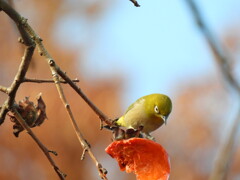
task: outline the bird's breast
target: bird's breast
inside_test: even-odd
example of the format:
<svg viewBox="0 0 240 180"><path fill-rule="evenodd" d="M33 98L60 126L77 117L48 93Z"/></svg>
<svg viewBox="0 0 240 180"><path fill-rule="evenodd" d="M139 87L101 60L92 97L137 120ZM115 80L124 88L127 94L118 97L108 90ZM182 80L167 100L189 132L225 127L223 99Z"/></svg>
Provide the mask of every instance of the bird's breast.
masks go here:
<svg viewBox="0 0 240 180"><path fill-rule="evenodd" d="M124 119L125 126L128 128L131 128L138 129L139 126L143 126L143 132L149 133L149 132L153 131L159 127L163 124L163 120L162 119L156 116L147 114L145 110L144 103L143 103L135 105L130 111L129 111L125 114Z"/></svg>

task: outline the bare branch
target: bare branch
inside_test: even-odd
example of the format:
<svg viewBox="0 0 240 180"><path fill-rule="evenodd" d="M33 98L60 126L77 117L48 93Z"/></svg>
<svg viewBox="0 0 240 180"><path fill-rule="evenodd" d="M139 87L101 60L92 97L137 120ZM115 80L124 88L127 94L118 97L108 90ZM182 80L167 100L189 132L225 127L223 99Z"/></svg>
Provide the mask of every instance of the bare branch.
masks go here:
<svg viewBox="0 0 240 180"><path fill-rule="evenodd" d="M0 126L4 121L6 116L9 110L8 111L8 107L7 103L8 105L8 101L7 99L1 107L0 114Z"/></svg>
<svg viewBox="0 0 240 180"><path fill-rule="evenodd" d="M101 110L97 108L98 107L89 100L89 99L81 90L66 74L66 73L61 70L57 65L51 56L47 51L42 43L42 40L27 23L25 25L26 29L31 35L35 41L36 45L37 45L38 51L41 56L44 56L50 67L52 74L53 78L58 74L60 75L62 79L63 79L76 91L91 108L99 117L99 118L107 124L112 125L112 120L107 117ZM55 82L56 84L56 81Z"/></svg>
<svg viewBox="0 0 240 180"><path fill-rule="evenodd" d="M106 171L101 170L104 168L99 168L101 165L96 158L92 152L90 146L85 139L78 126L74 117L71 109L64 94L63 90L60 83L59 82L59 77L57 72L53 73L53 78L54 80L58 91L61 99L66 109L70 119L73 127L74 127L75 132L81 145L83 149L83 154L85 154L85 152L89 152L88 153L95 164L99 172L100 177L103 179L107 180L106 174L102 173L104 172L108 172L105 170ZM50 61L51 62L50 64L52 71L56 71L56 67L57 66L52 66L55 65L56 64L51 61ZM71 83L75 84L71 81L70 79ZM84 155L82 155L81 160L83 156ZM65 73L62 74L66 75Z"/></svg>
<svg viewBox="0 0 240 180"><path fill-rule="evenodd" d="M27 22L24 25L25 30L29 33L34 40L37 46L39 54L45 58L50 66L51 71L52 73L53 79L55 83L61 99L67 111L78 138L83 148L83 149L87 149L87 151L94 162L99 172L100 177L103 179L107 179L106 174L107 171L104 169L93 154L88 144L81 133L74 118L73 114L70 108L70 106L67 102L65 95L64 95L62 87L61 87L59 75L72 87L74 87L74 90L78 89L77 90L81 96L88 104L99 116L101 120L108 120L107 116L102 113L89 99L85 96L72 80L62 71L60 69L56 64L53 59L42 44L42 39L38 36Z"/></svg>
<svg viewBox="0 0 240 180"><path fill-rule="evenodd" d="M8 88L3 86L0 86L0 91L6 94L10 93L9 92Z"/></svg>
<svg viewBox="0 0 240 180"><path fill-rule="evenodd" d="M104 121L107 124L111 126L112 124L113 126L113 120L109 119L100 109L98 109L96 105L92 102L90 100L82 91L77 85L70 81L72 80L58 67L56 69L58 74L75 90L83 99L91 108L99 117L102 120L100 121Z"/></svg>
<svg viewBox="0 0 240 180"><path fill-rule="evenodd" d="M104 120L107 124L111 124L112 125L111 121L101 110L97 108L97 106L92 103L76 84L72 82L72 81L57 65L51 56L47 51L43 45L42 43L42 39L38 36L28 23L25 20L24 26L25 30L29 33L34 40L37 46L39 54L42 56L44 56L48 63L49 63L51 70L53 76L55 76L57 72L65 81L67 81L70 86L77 92L92 109L99 117L103 122Z"/></svg>
<svg viewBox="0 0 240 180"><path fill-rule="evenodd" d="M199 29L200 29L204 36L215 57L215 59L219 66L222 72L224 77L230 85L231 86L239 93L240 93L240 86L237 82L231 71L231 67L229 63L232 58L231 58L229 54L223 46L213 35L213 34L203 19L198 7L194 1L195 0L186 0L187 3L190 8L191 11L195 21Z"/></svg>
<svg viewBox="0 0 240 180"><path fill-rule="evenodd" d="M199 9L194 1L195 0L186 0L188 6L189 6L196 23L198 27L201 31L206 39L209 46L213 52L216 61L223 75L223 76L228 83L232 89L234 89L237 95L237 100L240 101L240 86L235 78L232 73L229 62L231 58L227 52L223 47L219 41L217 41L216 37L215 39L209 28L204 21L200 12ZM216 160L215 164L209 178L211 180L223 180L227 178L227 173L229 170L229 165L235 150L234 147L237 138L237 134L240 124L240 107L238 107L238 112L234 121L233 122L232 126L226 136L227 137L223 142L222 146L219 149Z"/></svg>
<svg viewBox="0 0 240 180"><path fill-rule="evenodd" d="M139 7L140 7L140 6L136 0L129 0L135 5L133 6Z"/></svg>
<svg viewBox="0 0 240 180"><path fill-rule="evenodd" d="M27 71L33 54L35 47L34 43L32 46L29 46L25 48L25 50L24 54L22 58L22 60L17 73L15 77L13 82L10 87L5 89L7 92L9 96L7 100L5 102L2 109L1 108L0 117L0 123L1 125L4 121L6 114L7 113L9 108L13 105L15 99L16 93L25 76ZM1 4L1 0L0 2Z"/></svg>
<svg viewBox="0 0 240 180"><path fill-rule="evenodd" d="M30 36L29 35L24 29L24 26L27 21L28 20L24 18L17 12L6 2L4 0L0 0L0 9L4 11L15 23L17 26L22 38L25 45L28 46L32 46L34 43Z"/></svg>
<svg viewBox="0 0 240 180"><path fill-rule="evenodd" d="M29 66L34 50L35 46L33 45L34 46L30 46L26 47L24 54L23 58L22 56L22 61L20 65L17 73L12 84L11 84L10 88L7 88L8 93L9 97L8 98L5 102L2 109L1 108L0 119L0 123L1 125L4 121L6 114L8 110L13 104L15 100L16 93L25 76Z"/></svg>
<svg viewBox="0 0 240 180"><path fill-rule="evenodd" d="M14 98L15 100L16 93L20 85L23 81L25 77L27 71L35 48L35 44L34 44L31 46L26 47L24 54L22 58L22 61L20 65L17 73L12 84L11 85L9 89L9 93L10 99L9 106L13 106L12 105L14 102Z"/></svg>
<svg viewBox="0 0 240 180"><path fill-rule="evenodd" d="M106 173L105 174L102 172L106 172L106 170L104 171L101 170L104 168L99 168L100 165L102 167L91 150L90 146L85 139L78 126L71 110L70 106L67 102L66 98L61 87L57 87L58 91L59 91L60 97L62 100L64 104L72 124L74 128L74 129L79 141L80 142L83 149L83 153L81 157L81 161L87 151L88 153L95 164L99 172L100 177L103 179L107 180ZM59 82L58 85L60 85Z"/></svg>
<svg viewBox="0 0 240 180"><path fill-rule="evenodd" d="M70 119L73 127L80 143L83 149L83 154L81 158L82 159L86 151L88 153L95 164L99 172L100 177L103 179L107 180L106 173L108 171L104 170L104 172L101 164L100 164L92 152L89 144L88 144L80 130L74 117L71 109L69 104L68 103L64 93L61 85L59 81L59 77L57 72L55 72L56 70L56 66L52 66L56 64L51 61L50 61L51 63L50 64L52 71L54 71L53 76L55 83L61 99L66 109ZM70 81L74 84L71 80ZM64 73L63 73L63 74L67 75ZM99 168L100 167L102 168Z"/></svg>
<svg viewBox="0 0 240 180"><path fill-rule="evenodd" d="M238 139L236 135L236 134L238 131L239 127L240 111L239 111L235 119L231 128L223 142L222 146L219 149L215 163L215 166L214 166L211 174L209 180L223 180L228 179L227 177L231 162L230 161L232 160L235 149L234 150L234 145Z"/></svg>
<svg viewBox="0 0 240 180"><path fill-rule="evenodd" d="M14 20L22 37L22 43L26 46L22 60L17 73L15 77L13 82L10 87L6 89L9 96L1 108L0 115L0 124L2 124L8 111L11 109L13 112L16 118L22 126L30 135L35 141L47 157L49 161L58 175L60 179L64 179L66 177L65 176L59 169L55 164L51 157L50 158L49 152L38 139L33 133L26 123L25 122L14 106L15 97L18 89L21 84L25 78L25 76L32 58L33 53L35 49L35 43L32 39L30 35L25 29L26 23L27 25L27 20L19 15L10 5L3 0L0 0L0 9L4 11L10 18ZM4 88L1 89L4 90Z"/></svg>
<svg viewBox="0 0 240 180"><path fill-rule="evenodd" d="M24 82L39 83L55 83L54 80L50 79L48 80L34 79L25 78L23 81ZM70 80L73 82L81 82L77 79L72 79L74 80ZM58 81L61 83L65 84L68 82L61 80ZM0 92L1 90L1 85L0 87Z"/></svg>
<svg viewBox="0 0 240 180"><path fill-rule="evenodd" d="M39 147L43 152L56 172L61 180L64 180L66 176L65 174L61 172L59 168L57 167L55 163L51 157L49 153L53 151L49 151L36 136L28 126L25 121L18 112L16 108L14 107L13 106L12 111L14 115L14 116L21 125L28 133L33 139L37 144Z"/></svg>
<svg viewBox="0 0 240 180"><path fill-rule="evenodd" d="M61 71L45 48L42 43L42 39L38 36L27 22L27 19L22 17L4 1L0 0L0 8L4 11L14 20L17 25L22 38L19 41L27 46L18 72L12 84L9 89L9 98L4 104L1 109L1 118L4 119L6 114L9 109L11 109L19 122L27 131L30 135L35 141L44 153L55 170L60 178L60 179L64 179L64 175L59 170L51 158L49 154L50 151L45 148L42 144L36 137L20 115L17 111L15 107L13 107L16 93L19 87L22 82L26 81L25 76L36 44L40 55L45 57L50 66L54 82L55 83L61 99L67 111L78 138L84 150L84 154L87 151L94 162L99 172L100 178L107 180L106 174L107 172L98 161L91 151L90 146L86 141L83 136L77 125L70 107L63 92L59 75L77 92L94 111L100 117L101 121L105 121L106 123L110 124L110 119L97 108L76 85L63 71ZM27 81L32 81L40 83L41 80L31 80L27 79Z"/></svg>
<svg viewBox="0 0 240 180"><path fill-rule="evenodd" d="M10 18L14 20L24 41L24 43L27 47L25 49L24 56L22 57L22 61L20 65L17 73L13 82L10 87L11 88L7 88L9 97L8 98L5 102L1 110L0 115L0 124L2 124L4 120L9 108L13 105L16 94L17 91L25 76L29 66L35 47L35 43L33 42L31 38L24 29L24 25L26 21L26 19L25 19L18 14L12 7L8 5L8 3L2 0L0 0L0 9L4 11Z"/></svg>

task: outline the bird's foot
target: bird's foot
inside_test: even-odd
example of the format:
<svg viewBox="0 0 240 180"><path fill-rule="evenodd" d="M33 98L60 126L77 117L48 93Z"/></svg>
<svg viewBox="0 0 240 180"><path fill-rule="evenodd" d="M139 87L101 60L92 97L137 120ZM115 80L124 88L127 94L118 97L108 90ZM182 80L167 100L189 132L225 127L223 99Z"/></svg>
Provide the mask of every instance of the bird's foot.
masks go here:
<svg viewBox="0 0 240 180"><path fill-rule="evenodd" d="M148 133L142 133L144 138L151 140L155 142L156 141L155 138Z"/></svg>

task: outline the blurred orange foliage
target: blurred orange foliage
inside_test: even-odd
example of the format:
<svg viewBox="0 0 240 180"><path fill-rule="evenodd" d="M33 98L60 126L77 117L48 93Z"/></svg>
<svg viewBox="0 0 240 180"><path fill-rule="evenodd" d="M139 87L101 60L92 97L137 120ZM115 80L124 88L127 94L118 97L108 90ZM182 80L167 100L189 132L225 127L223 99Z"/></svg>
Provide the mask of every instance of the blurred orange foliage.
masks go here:
<svg viewBox="0 0 240 180"><path fill-rule="evenodd" d="M202 75L201 79L195 80L195 84L190 80L175 86L176 97L172 97L173 103L173 111L169 119L168 125L153 133L157 140L168 152L171 162L171 170L170 179L177 180L198 180L207 179L212 167L217 149L223 137L222 133L227 125L228 115L227 113L231 104L223 88L216 80L221 78ZM110 117L117 117L121 110L119 102L122 82L120 77L114 77L106 79L88 79L82 74L79 61L84 61L83 56L87 47L83 46L65 50L53 37L55 22L69 13L76 13L76 17L85 17L88 21L97 22L101 14L109 8L110 1L99 2L95 1L56 1L52 0L46 1L34 1L22 0L15 3L16 8L24 17L28 18L30 24L42 38L45 46L60 67L71 77L80 79L79 85L89 98L105 113ZM77 139L54 84L39 84L25 83L19 89L16 99L18 101L29 95L32 100L41 91L47 107L47 120L39 127L32 129L47 148L57 151L58 157L53 157L60 169L67 174L68 179L94 180L99 178L96 168L87 154L85 159L81 161L82 148ZM29 135L23 131L17 139L12 133L12 124L8 117L0 127L0 179L16 180L21 179L49 179L53 180L58 178L46 158ZM104 150L111 142L111 133L99 130L99 119L75 92L67 84L63 87L79 126L85 137L92 147L94 153L107 170L109 179L120 180L135 179L135 176L120 172L115 161L108 157ZM23 46L17 42L18 33L13 22L1 11L0 16L1 27L0 32L0 84L4 86L10 85L17 70L23 51ZM35 52L27 77L42 79L52 79L47 62ZM240 172L240 151L238 151L233 162L233 167L229 177L236 177ZM4 102L6 95L0 94L0 104Z"/></svg>

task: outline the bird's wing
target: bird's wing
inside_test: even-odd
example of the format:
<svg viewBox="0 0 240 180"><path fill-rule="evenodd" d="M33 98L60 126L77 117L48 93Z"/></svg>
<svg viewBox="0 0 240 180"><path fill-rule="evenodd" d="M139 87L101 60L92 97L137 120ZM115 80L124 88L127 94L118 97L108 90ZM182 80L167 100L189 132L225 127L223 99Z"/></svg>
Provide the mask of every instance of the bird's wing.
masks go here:
<svg viewBox="0 0 240 180"><path fill-rule="evenodd" d="M129 106L125 113L125 114L129 111L135 107L133 106L135 106L142 102L143 101L145 100L142 98L140 98L137 100Z"/></svg>

